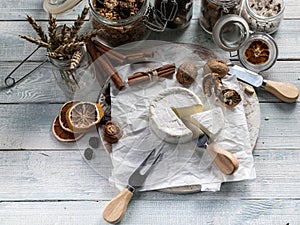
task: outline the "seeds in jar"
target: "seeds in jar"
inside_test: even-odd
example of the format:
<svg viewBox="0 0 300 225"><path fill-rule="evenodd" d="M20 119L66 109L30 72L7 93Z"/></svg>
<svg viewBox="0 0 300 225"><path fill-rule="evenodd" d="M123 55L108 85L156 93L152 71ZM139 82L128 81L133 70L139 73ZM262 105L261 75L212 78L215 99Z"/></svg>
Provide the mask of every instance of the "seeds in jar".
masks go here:
<svg viewBox="0 0 300 225"><path fill-rule="evenodd" d="M242 15L248 23L251 29L257 31L265 32L267 33L271 33L275 32L278 28L282 19L282 13L284 9L284 7L283 0L266 0L268 1L260 0L247 0L246 5L246 9L242 9Z"/></svg>

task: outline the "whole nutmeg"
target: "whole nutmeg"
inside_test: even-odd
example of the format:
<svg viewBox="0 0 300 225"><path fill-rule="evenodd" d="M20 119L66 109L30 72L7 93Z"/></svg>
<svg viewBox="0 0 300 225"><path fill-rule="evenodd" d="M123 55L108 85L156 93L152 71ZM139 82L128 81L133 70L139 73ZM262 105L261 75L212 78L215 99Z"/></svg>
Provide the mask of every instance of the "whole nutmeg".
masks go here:
<svg viewBox="0 0 300 225"><path fill-rule="evenodd" d="M218 59L214 59L207 61L203 68L203 73L204 75L210 73L216 73L220 79L227 75L229 71L229 67L227 65L225 61Z"/></svg>
<svg viewBox="0 0 300 225"><path fill-rule="evenodd" d="M176 78L178 82L184 85L190 85L195 81L196 77L198 74L198 70L196 66L193 62L186 62L182 64L181 64L178 69L176 74Z"/></svg>
<svg viewBox="0 0 300 225"><path fill-rule="evenodd" d="M112 144L117 142L123 135L123 130L119 125L117 122L111 121L107 121L105 125L104 130L103 137L104 135L104 140Z"/></svg>
<svg viewBox="0 0 300 225"><path fill-rule="evenodd" d="M202 82L202 86L204 94L209 97L213 94L212 93L217 91L217 90L220 86L222 84L220 78L219 80L218 74L214 73L209 73L204 76Z"/></svg>
<svg viewBox="0 0 300 225"><path fill-rule="evenodd" d="M222 88L218 90L217 99L218 97L219 102L227 108L232 108L239 104L241 101L242 100L240 95L236 90L232 89L224 88Z"/></svg>

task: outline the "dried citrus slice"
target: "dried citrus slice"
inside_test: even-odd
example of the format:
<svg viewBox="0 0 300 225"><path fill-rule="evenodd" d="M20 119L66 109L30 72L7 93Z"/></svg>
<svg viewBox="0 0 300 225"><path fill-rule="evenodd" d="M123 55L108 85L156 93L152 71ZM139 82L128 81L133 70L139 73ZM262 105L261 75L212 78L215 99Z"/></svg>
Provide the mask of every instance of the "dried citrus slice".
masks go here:
<svg viewBox="0 0 300 225"><path fill-rule="evenodd" d="M96 126L101 123L100 122L104 115L103 109L102 108L100 104L91 102L79 102L68 109L66 114L66 118L69 128L74 132L85 132L87 131L94 126Z"/></svg>
<svg viewBox="0 0 300 225"><path fill-rule="evenodd" d="M83 136L84 136L84 133L79 134L75 134L67 131L62 128L59 122L59 120L58 116L57 116L54 121L52 127L52 132L55 137L60 141L65 142L71 142L75 141L79 139Z"/></svg>
<svg viewBox="0 0 300 225"><path fill-rule="evenodd" d="M65 103L61 108L59 112L59 122L61 127L65 130L72 133L74 132L69 128L66 117L67 110L73 105L78 103L80 101L69 101Z"/></svg>

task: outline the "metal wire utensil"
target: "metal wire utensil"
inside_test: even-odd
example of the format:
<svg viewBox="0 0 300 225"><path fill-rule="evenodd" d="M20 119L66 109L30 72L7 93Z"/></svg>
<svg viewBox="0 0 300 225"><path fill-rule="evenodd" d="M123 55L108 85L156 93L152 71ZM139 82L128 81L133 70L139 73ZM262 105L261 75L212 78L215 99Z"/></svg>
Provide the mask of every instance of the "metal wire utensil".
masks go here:
<svg viewBox="0 0 300 225"><path fill-rule="evenodd" d="M12 76L15 72L17 70L35 53L41 46L38 46L34 51L29 54L26 58L22 60L22 62L15 67L6 77L4 81L6 88L10 88L12 87L23 80L45 63L48 60L46 59L37 66L17 80Z"/></svg>

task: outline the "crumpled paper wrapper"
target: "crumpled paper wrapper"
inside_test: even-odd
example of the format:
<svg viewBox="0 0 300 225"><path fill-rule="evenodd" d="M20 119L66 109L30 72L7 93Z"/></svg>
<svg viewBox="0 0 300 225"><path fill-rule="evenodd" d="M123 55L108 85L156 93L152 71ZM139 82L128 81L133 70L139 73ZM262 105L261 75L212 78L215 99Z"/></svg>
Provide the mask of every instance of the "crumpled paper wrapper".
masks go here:
<svg viewBox="0 0 300 225"><path fill-rule="evenodd" d="M113 120L117 121L124 130L124 136L115 144L113 144L113 151L111 155L113 167L110 182L119 189L123 189L128 184L128 180L130 176L134 171L154 148L163 152L163 156L160 161L156 164L149 175L140 191L145 191L184 186L191 185L201 185L201 191L218 191L223 182L239 181L248 179L252 179L256 177L247 123L242 102L232 109L228 109L224 107L214 104L214 99L207 99L203 94L201 87L201 70L197 78L197 80L188 88L200 97L206 110L213 107L221 107L225 118L224 127L216 138L216 142L222 147L232 152L238 159L240 165L237 171L232 175L223 175L214 164L208 152L203 148L197 147L197 140L182 144L170 144L163 141L152 132L149 126L149 106L153 98L161 91L167 88L177 86L181 86L176 80L175 76L171 79L165 79L161 78L157 81L148 82L137 84L127 88L123 91L117 93L112 90L111 95L112 107L111 111ZM234 76L227 76L222 80L225 87L232 88L241 93L238 82ZM136 68L128 67L119 73L131 74L135 72ZM149 69L149 64L144 66Z"/></svg>

